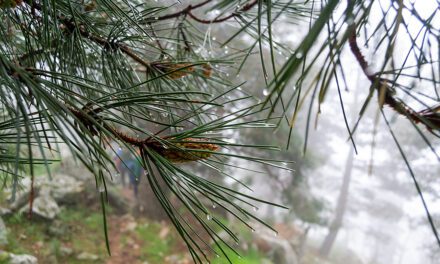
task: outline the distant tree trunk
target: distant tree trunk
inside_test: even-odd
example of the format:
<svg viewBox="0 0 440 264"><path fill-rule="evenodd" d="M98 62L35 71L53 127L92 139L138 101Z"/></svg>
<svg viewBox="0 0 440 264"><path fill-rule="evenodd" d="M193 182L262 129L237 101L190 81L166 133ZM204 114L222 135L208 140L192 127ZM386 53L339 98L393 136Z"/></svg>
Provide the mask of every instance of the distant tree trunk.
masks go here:
<svg viewBox="0 0 440 264"><path fill-rule="evenodd" d="M330 224L328 233L321 245L319 252L320 256L324 257L328 257L329 254L337 237L339 230L342 225L346 209L349 191L349 187L351 180L351 176L353 167L354 155L354 147L350 146L345 165L343 180L338 199L334 218L331 224ZM350 108L351 113L356 113L358 105L358 89L360 82L360 80L358 76L356 88L354 92L354 100ZM352 123L355 123L357 116L353 114L351 118Z"/></svg>
<svg viewBox="0 0 440 264"><path fill-rule="evenodd" d="M310 225L307 225L301 238L301 240L298 247L298 264L302 264L303 263L303 259L306 251L306 247L308 235L309 232L311 227Z"/></svg>
<svg viewBox="0 0 440 264"><path fill-rule="evenodd" d="M335 241L337 237L340 227L341 227L346 209L347 202L349 191L349 187L351 179L351 175L353 166L354 154L354 149L355 148L351 147L347 157L342 185L338 199L337 206L334 218L329 228L329 231L322 244L319 251L320 255L324 257L328 256Z"/></svg>

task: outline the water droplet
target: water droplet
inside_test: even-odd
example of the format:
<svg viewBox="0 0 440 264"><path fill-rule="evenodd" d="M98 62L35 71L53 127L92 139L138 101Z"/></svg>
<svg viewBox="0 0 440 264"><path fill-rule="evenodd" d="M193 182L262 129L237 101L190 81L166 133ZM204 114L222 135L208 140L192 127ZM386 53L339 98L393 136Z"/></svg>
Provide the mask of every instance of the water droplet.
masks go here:
<svg viewBox="0 0 440 264"><path fill-rule="evenodd" d="M268 89L264 89L263 92L263 93L264 96L268 96L269 94L269 90Z"/></svg>
<svg viewBox="0 0 440 264"><path fill-rule="evenodd" d="M98 191L101 192L101 193L105 191L105 188L102 184L100 187L99 185Z"/></svg>
<svg viewBox="0 0 440 264"><path fill-rule="evenodd" d="M303 56L302 52L298 51L295 53L295 56L297 59L301 59Z"/></svg>
<svg viewBox="0 0 440 264"><path fill-rule="evenodd" d="M255 233L257 231L253 228L251 228L252 233Z"/></svg>
<svg viewBox="0 0 440 264"><path fill-rule="evenodd" d="M220 258L220 255L216 254L216 258Z"/></svg>
<svg viewBox="0 0 440 264"><path fill-rule="evenodd" d="M259 208L255 206L253 206L253 211L255 211L255 212L259 210Z"/></svg>
<svg viewBox="0 0 440 264"><path fill-rule="evenodd" d="M212 37L212 40L215 41L216 39L216 37Z"/></svg>
<svg viewBox="0 0 440 264"><path fill-rule="evenodd" d="M208 214L207 213L206 218L209 222L210 221L212 217L210 216L212 215Z"/></svg>
<svg viewBox="0 0 440 264"><path fill-rule="evenodd" d="M274 231L274 235L277 237L279 234L277 231Z"/></svg>
<svg viewBox="0 0 440 264"><path fill-rule="evenodd" d="M213 210L214 209L218 206L214 203L212 205Z"/></svg>

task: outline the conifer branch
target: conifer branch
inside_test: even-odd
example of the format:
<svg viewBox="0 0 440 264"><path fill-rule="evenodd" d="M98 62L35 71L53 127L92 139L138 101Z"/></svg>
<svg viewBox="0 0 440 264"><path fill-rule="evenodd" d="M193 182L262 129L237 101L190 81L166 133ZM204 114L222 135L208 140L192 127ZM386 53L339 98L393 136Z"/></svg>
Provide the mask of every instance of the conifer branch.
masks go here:
<svg viewBox="0 0 440 264"><path fill-rule="evenodd" d="M370 73L369 65L361 51L357 43L356 28L357 27L353 26L348 40L351 51L365 75L375 87L377 91L380 105L386 104L398 113L406 117L415 123L423 123L430 132L440 129L440 105L425 109L418 112L411 108L405 103L397 98L394 97L394 92L390 85L391 81L381 78L380 79L376 73Z"/></svg>
<svg viewBox="0 0 440 264"><path fill-rule="evenodd" d="M143 59L138 55L133 50L123 43L110 41L100 36L98 36L90 32L85 29L84 25L77 25L72 19L67 17L64 15L56 15L57 18L61 24L63 28L71 32L77 30L81 36L88 39L101 46L102 48L110 50L119 50L140 64L146 67L150 66L149 62ZM42 12L43 10L40 4L34 1L30 0L24 1L33 9L37 10Z"/></svg>
<svg viewBox="0 0 440 264"><path fill-rule="evenodd" d="M183 16L188 16L190 17L196 21L203 24L207 24L220 23L228 20L234 17L240 16L243 12L247 12L248 11L258 3L258 0L251 1L239 8L234 12L224 17L220 18L216 18L211 20L207 19L204 19L200 18L193 14L194 10L203 6L207 4L213 0L208 0L196 5L189 5L185 8L178 12L167 15L161 16L154 20L158 21L167 20L169 19L178 17Z"/></svg>

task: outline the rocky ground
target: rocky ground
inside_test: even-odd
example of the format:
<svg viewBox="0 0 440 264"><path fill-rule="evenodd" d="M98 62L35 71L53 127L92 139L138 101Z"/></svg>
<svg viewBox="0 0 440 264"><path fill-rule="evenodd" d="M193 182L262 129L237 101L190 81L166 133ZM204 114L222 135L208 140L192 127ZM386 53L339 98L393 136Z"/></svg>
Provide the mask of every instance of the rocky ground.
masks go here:
<svg viewBox="0 0 440 264"><path fill-rule="evenodd" d="M56 174L51 178L44 176L37 177L34 184L35 188L35 196L32 209L32 216L29 220L29 182L24 181L21 191L16 192L15 200L11 202L12 190L5 189L0 195L0 263L26 264L43 263L111 263L188 264L192 262L184 244L170 224L164 221L160 222L152 221L145 217L135 217L131 214L132 208L136 203L130 189L116 185L108 187L108 197L110 205L107 209L107 219L111 256L109 256L106 248L103 225L102 209L99 200L100 193L94 186L88 187L83 179L65 174ZM251 249L247 246L247 250L242 251L243 257L234 263L259 263L260 256L255 249ZM213 263L223 263L224 259L213 260Z"/></svg>
<svg viewBox="0 0 440 264"><path fill-rule="evenodd" d="M35 189L31 218L29 220L29 190L30 182L25 179L22 183L22 188L16 192L15 199L11 199L13 192L9 189L3 189L0 193L0 263L25 264L45 263L49 264L66 263L148 264L186 264L193 263L184 244L172 226L166 221L153 221L142 215L134 214L134 207L138 205L130 189L109 183L107 190L109 204L107 208L107 223L111 252L111 256L107 253L104 233L102 208L100 202L101 193L94 185L94 180L77 171L69 174L61 171L52 176L37 176L34 183ZM280 235L276 236L273 232L263 228L258 228L259 232L252 232L247 229L237 230L242 240L236 248L242 256L238 257L232 251L228 254L234 264L293 264L300 263L298 256L299 241L303 232L292 225L280 224L275 226ZM302 264L329 263L318 258L313 253L302 257ZM213 257L211 263L216 264L227 263L226 259ZM229 226L239 226L230 222ZM223 219L226 224L228 220Z"/></svg>

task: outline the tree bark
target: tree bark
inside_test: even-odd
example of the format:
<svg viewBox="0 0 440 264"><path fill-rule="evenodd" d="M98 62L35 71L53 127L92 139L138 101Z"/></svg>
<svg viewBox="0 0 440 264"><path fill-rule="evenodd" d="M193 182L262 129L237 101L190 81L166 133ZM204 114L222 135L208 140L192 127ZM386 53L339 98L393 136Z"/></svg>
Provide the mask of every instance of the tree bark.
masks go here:
<svg viewBox="0 0 440 264"><path fill-rule="evenodd" d="M354 149L355 148L351 147L348 154L346 162L342 186L339 194L335 216L329 228L329 231L322 244L319 251L320 255L324 257L328 256L337 237L339 230L342 225L343 220L346 209L349 191L349 186L350 184L353 165L354 155Z"/></svg>
<svg viewBox="0 0 440 264"><path fill-rule="evenodd" d="M349 192L349 188L351 180L351 176L353 168L354 156L354 146L350 146L350 149L347 156L343 178L343 180L338 199L335 213L335 217L329 227L328 233L320 247L319 252L320 256L324 257L328 257L329 254L337 237L340 227L342 226L347 204ZM351 119L351 123L355 124L357 116L353 113L357 112L358 102L358 89L360 82L359 76L356 82L356 88L354 91L354 100L350 108L352 114Z"/></svg>

